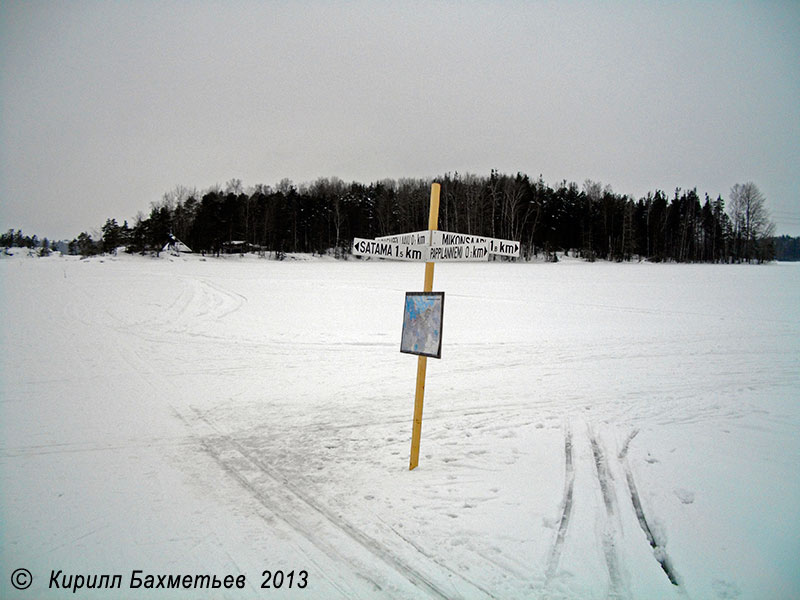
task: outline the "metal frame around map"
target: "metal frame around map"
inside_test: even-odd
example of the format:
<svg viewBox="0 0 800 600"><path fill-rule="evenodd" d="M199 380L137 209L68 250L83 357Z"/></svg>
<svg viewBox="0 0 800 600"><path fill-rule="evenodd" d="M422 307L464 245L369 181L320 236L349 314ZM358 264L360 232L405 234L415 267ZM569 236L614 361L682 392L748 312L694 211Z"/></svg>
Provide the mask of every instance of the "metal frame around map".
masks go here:
<svg viewBox="0 0 800 600"><path fill-rule="evenodd" d="M440 359L442 346L443 332L443 322L444 302L445 292L406 292L406 299L404 305L403 327L401 335L401 345L400 352ZM408 315L408 298L411 296L423 296L434 297L440 300L441 310L440 310L438 327L438 345L436 353L418 352L408 348L404 349L403 344L403 339L407 324L409 320Z"/></svg>

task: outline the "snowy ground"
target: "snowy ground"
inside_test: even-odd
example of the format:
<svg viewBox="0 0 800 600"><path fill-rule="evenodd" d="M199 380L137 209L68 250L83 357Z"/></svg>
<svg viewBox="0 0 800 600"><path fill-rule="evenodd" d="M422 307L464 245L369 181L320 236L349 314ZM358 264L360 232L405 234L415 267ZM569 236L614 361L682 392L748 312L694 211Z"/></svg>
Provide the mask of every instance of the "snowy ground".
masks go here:
<svg viewBox="0 0 800 600"><path fill-rule="evenodd" d="M364 261L110 257L33 259L16 257L0 260L2 343L0 402L0 597L5 598L605 598L799 598L800 581L800 265L706 266L561 262L557 264L439 264L433 289L446 291L442 360L429 359L420 468L407 471L417 358L399 353L404 293L422 289L422 265ZM134 568L150 574L246 575L244 590L127 590ZM48 590L51 570L67 575L122 574L123 590ZM264 570L296 572L292 588L260 589ZM11 573L20 567L34 575L30 590L11 588ZM297 585L304 569L308 586Z"/></svg>

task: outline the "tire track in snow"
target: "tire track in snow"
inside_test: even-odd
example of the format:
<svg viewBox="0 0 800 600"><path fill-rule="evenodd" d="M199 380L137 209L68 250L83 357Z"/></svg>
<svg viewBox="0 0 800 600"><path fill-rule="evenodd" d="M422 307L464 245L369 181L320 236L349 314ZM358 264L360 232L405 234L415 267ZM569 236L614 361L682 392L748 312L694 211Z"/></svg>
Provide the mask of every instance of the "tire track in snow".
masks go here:
<svg viewBox="0 0 800 600"><path fill-rule="evenodd" d="M219 321L241 309L247 302L247 298L239 293L228 290L222 285L203 278L189 279L178 276L171 284L177 288L171 301L153 314L141 319L122 322L119 317L105 311L114 327L128 334L132 334L143 339L160 339L177 334L196 335L213 339L227 339L222 336L211 336L197 331L198 326L208 322Z"/></svg>
<svg viewBox="0 0 800 600"><path fill-rule="evenodd" d="M53 454L57 455L75 453L104 452L144 448L188 446L192 443L180 438L160 437L138 439L132 438L128 440L123 439L115 443L103 443L88 441L27 445L23 446L7 447L0 450L0 458L37 456Z"/></svg>
<svg viewBox="0 0 800 600"><path fill-rule="evenodd" d="M335 537L344 536L390 568L393 573L410 583L419 591L423 591L431 597L446 599L461 597L455 588L446 590L419 569L387 549L385 545L332 512L309 495L299 490L293 482L277 473L273 469L231 437L223 434L200 412L193 408L197 416L216 433L201 440L204 449L228 473L255 497L268 510L286 523L324 553L338 561L349 564L357 575L367 580L379 592L388 584L374 576L363 575L374 570L373 565L360 562L353 552L344 552L348 544L337 545L324 540L320 530L326 529ZM477 591L487 597L494 597L491 593L440 562L433 559L405 537L400 536L413 550L436 564L437 568L444 568L472 590L469 597Z"/></svg>
<svg viewBox="0 0 800 600"><path fill-rule="evenodd" d="M208 313L213 320L220 320L237 311L247 302L247 298L241 294L228 290L221 285L210 281L207 279L201 279L200 282L204 287L209 299Z"/></svg>
<svg viewBox="0 0 800 600"><path fill-rule="evenodd" d="M281 520L294 530L299 532L315 546L328 556L337 561L347 563L356 569L359 574L365 569L350 558L345 556L333 545L313 539L308 532L301 527L296 518L294 511L286 510L275 500L276 496L272 494L267 495L260 492L259 485L246 475L247 465L241 463L235 453L231 454L229 448L225 448L217 441L223 438L215 438L200 440L201 445L208 455L212 457L228 475L234 479L245 489L265 508L276 518ZM325 573L325 569L320 568L320 572L345 598L354 595L354 590L345 588L338 582L336 577L328 577ZM382 591L382 586L373 578L361 575L373 586L375 591ZM309 557L312 563L319 565L313 558Z"/></svg>
<svg viewBox="0 0 800 600"><path fill-rule="evenodd" d="M609 598L621 598L627 596L623 586L619 558L616 548L616 540L618 533L611 523L616 516L617 506L616 498L613 489L613 483L605 455L590 427L588 433L594 459L595 469L604 503L606 508L607 524L602 537L602 543L609 579Z"/></svg>
<svg viewBox="0 0 800 600"><path fill-rule="evenodd" d="M569 523L573 502L575 473L573 459L572 432L568 425L565 427L565 487L562 513L556 538L550 552L546 572L545 585L548 585L550 581L556 572L563 548L565 536Z"/></svg>
<svg viewBox="0 0 800 600"><path fill-rule="evenodd" d="M472 581L465 578L460 574L456 572L425 550L418 544L379 517L377 517L386 527L407 544L415 549L418 553L445 570L460 578L481 591L488 597L494 599L498 598L488 590ZM486 559L502 569L507 570L504 566L498 564L497 562ZM484 555L479 552L482 557Z"/></svg>
<svg viewBox="0 0 800 600"><path fill-rule="evenodd" d="M622 448L618 455L619 460L623 461L626 459L630 444L639 432L638 428L632 430L630 434L627 436Z"/></svg>
<svg viewBox="0 0 800 600"><path fill-rule="evenodd" d="M193 445L198 446L266 510L255 513L268 523L280 521L298 535L299 548L318 569L321 576L345 598L374 596L428 598L496 598L491 592L424 552L409 539L395 532L391 535L404 541L403 547L387 546L381 535L373 536L357 527L304 491L297 484L266 463L236 440L219 429L199 411L190 407L196 417L168 400L179 394L167 377L161 377L164 389L153 384L154 366L142 360L130 338L145 339L151 336L160 341L178 331L188 335L194 324L223 318L240 308L246 301L205 280L189 281L169 306L170 314L160 318L143 320L134 325L119 323L110 317L105 323L86 318L86 324L106 328L112 336L103 338L111 354L118 355L127 372L137 376L144 388L165 399L171 413L185 424L190 433ZM350 583L342 579L342 571L351 573ZM309 545L317 550L309 553ZM414 560L421 555L425 561ZM370 590L366 595L364 583Z"/></svg>
<svg viewBox="0 0 800 600"><path fill-rule="evenodd" d="M387 594L391 597L408 597L402 583L410 584L415 591L414 597L425 597L446 599L461 597L455 588L445 591L429 577L385 548L382 544L343 520L309 496L303 493L287 478L277 473L230 436L225 434L200 411L191 406L194 417L167 400L170 412L185 424L194 440L222 469L251 494L254 499L267 510L270 516L259 515L269 523L273 518L284 523L335 563L347 565L355 577L364 581L372 588L369 597L376 593ZM163 396L163 390L156 389L146 374L151 373L151 366L143 362L135 352L125 352L117 348L117 352L129 369L139 377L145 387ZM306 552L310 562L318 566L320 574L345 598L364 597L356 588L342 581L341 573L335 572L328 576L331 566L322 565ZM470 595L479 590L485 598L493 596L453 571L453 575L459 578ZM389 571L376 576L375 558L389 567ZM126 348L131 349L130 344L122 344Z"/></svg>
<svg viewBox="0 0 800 600"><path fill-rule="evenodd" d="M281 507L259 492L255 484L227 461L223 460L223 456L210 444L210 440L226 438L220 434L217 428L197 410L193 408L194 413L205 423L204 432L198 432L197 420L190 417L167 399L166 403L173 415L182 422L189 432L194 444L198 444L227 473L252 495L276 519L280 519L294 530L299 531L316 547L335 560L340 556L335 547L324 550L321 545L295 526L292 512L282 511ZM318 567L319 574L346 599L359 595L352 589L342 584L339 577L327 575L314 557L300 548L312 564ZM149 372L148 366L134 353L120 353L132 370L139 375L144 385L151 388L155 392L159 392L147 377L141 374ZM358 571L358 575L370 583L378 591L382 587ZM352 560L343 559L352 566L358 567ZM269 523L271 519L262 515L258 515ZM133 356L140 364L137 370ZM167 385L171 387L168 379L166 379ZM167 398L173 395L168 393Z"/></svg>
<svg viewBox="0 0 800 600"><path fill-rule="evenodd" d="M680 587L680 581L678 576L664 547L658 542L649 525L645 516L640 497L627 458L629 444L638 433L639 429L634 429L626 439L622 449L619 454L619 458L622 462L631 499L639 524L653 550L654 556L669 580L675 586Z"/></svg>

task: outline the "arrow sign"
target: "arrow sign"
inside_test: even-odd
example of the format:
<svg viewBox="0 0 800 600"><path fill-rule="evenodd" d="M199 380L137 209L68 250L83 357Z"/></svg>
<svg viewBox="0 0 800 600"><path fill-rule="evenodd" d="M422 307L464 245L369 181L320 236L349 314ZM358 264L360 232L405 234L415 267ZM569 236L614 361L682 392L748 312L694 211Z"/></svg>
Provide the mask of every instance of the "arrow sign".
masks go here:
<svg viewBox="0 0 800 600"><path fill-rule="evenodd" d="M430 244L431 236L431 230L424 230L422 231L398 234L374 238L378 241L384 241L408 245L423 245Z"/></svg>
<svg viewBox="0 0 800 600"><path fill-rule="evenodd" d="M520 243L509 240L505 240L493 238L488 238L489 253L499 255L518 258L520 255Z"/></svg>
<svg viewBox="0 0 800 600"><path fill-rule="evenodd" d="M432 245L438 245L451 246L465 244L476 244L487 243L489 254L494 254L512 257L519 257L520 253L520 246L519 242L509 240L470 235L437 230L432 232Z"/></svg>
<svg viewBox="0 0 800 600"><path fill-rule="evenodd" d="M427 262L452 261L478 261L486 259L489 254L513 257L520 257L520 243L516 241L435 230L419 231L379 237L374 239L354 238L352 253L357 256L371 256L388 259Z"/></svg>
<svg viewBox="0 0 800 600"><path fill-rule="evenodd" d="M429 252L428 262L459 261L485 261L489 254L487 243L477 243L475 244L445 245L433 245L428 248Z"/></svg>
<svg viewBox="0 0 800 600"><path fill-rule="evenodd" d="M352 254L358 256L365 256L392 259L395 260L404 260L422 262L427 262L428 254L428 246L414 246L378 240L374 240L359 238L354 238Z"/></svg>

